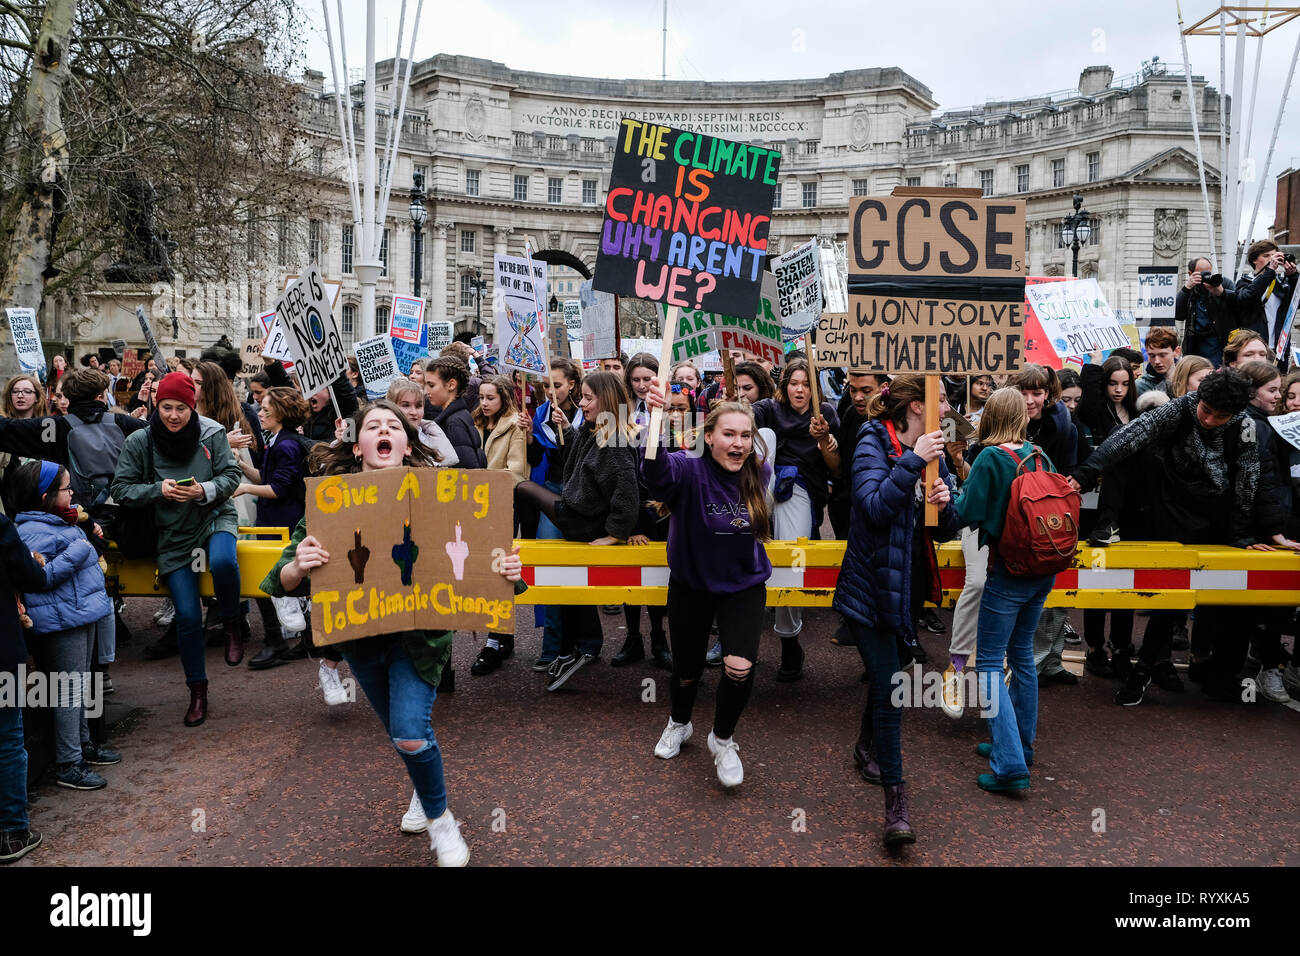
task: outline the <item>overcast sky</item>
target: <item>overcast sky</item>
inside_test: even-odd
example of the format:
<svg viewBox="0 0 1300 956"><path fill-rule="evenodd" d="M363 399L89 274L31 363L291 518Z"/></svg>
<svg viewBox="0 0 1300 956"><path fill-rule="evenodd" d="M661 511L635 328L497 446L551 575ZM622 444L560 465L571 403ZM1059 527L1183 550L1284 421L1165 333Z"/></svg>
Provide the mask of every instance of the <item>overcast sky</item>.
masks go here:
<svg viewBox="0 0 1300 956"><path fill-rule="evenodd" d="M898 3L869 0L754 0L748 4L668 0L667 76L671 79L729 81L817 77L849 69L898 66L929 87L942 110L1074 88L1082 67L1106 63L1119 77L1136 72L1152 57L1182 67L1174 0L1105 0L1068 4L1006 0L935 0L909 8L915 15L903 17ZM518 69L587 76L658 78L661 67L663 0L571 0L554 6L516 0L426 0L415 49L417 60L442 52L481 57ZM1250 152L1260 173L1300 26L1300 18L1263 39L1258 101ZM1300 162L1300 125L1293 121L1300 104L1289 102L1268 176L1258 222L1260 235L1272 220L1276 173ZM1219 88L1219 42L1217 36L1187 38L1192 69ZM397 39L401 0L377 0L377 59L392 57ZM365 2L344 0L349 66L357 70L364 62ZM312 22L308 62L329 76L329 60L320 5L306 0L304 10ZM1189 25L1218 7L1209 0L1184 0L1184 15ZM1259 40L1248 39L1243 105L1247 100ZM408 0L405 55L417 0ZM1234 38L1230 36L1227 90L1231 91ZM1255 193L1247 192L1245 218Z"/></svg>

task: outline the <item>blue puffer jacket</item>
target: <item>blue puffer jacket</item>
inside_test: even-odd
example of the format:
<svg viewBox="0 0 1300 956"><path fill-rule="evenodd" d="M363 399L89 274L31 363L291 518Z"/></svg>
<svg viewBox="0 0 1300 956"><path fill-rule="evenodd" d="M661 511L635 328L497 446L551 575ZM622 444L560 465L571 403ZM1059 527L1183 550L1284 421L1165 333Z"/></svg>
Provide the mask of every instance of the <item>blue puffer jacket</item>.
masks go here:
<svg viewBox="0 0 1300 956"><path fill-rule="evenodd" d="M833 607L847 618L866 627L895 634L912 635L914 628L910 609L912 545L914 531L921 506L915 501L915 486L924 474L925 462L909 449L896 458L883 421L869 420L859 430L852 466L852 516L845 557L837 582ZM939 524L930 534L935 541L949 540L958 532L958 515L950 502L940 513ZM940 474L951 489L954 484L941 457Z"/></svg>
<svg viewBox="0 0 1300 956"><path fill-rule="evenodd" d="M113 612L113 605L106 592L105 577L98 564L98 556L83 532L56 515L45 512L27 511L19 514L15 520L20 537L29 549L42 555L48 561L66 551L75 556L72 565L50 591L24 593L24 602L37 634L45 634L91 624Z"/></svg>

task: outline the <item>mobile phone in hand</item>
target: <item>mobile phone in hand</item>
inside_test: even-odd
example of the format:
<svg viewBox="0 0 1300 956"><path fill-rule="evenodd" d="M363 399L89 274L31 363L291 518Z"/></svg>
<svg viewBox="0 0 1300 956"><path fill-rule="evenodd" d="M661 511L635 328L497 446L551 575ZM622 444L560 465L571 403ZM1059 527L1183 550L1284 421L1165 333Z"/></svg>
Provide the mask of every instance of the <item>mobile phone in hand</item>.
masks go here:
<svg viewBox="0 0 1300 956"><path fill-rule="evenodd" d="M195 484L195 480L192 476L187 478L176 480L176 486L187 487Z"/></svg>

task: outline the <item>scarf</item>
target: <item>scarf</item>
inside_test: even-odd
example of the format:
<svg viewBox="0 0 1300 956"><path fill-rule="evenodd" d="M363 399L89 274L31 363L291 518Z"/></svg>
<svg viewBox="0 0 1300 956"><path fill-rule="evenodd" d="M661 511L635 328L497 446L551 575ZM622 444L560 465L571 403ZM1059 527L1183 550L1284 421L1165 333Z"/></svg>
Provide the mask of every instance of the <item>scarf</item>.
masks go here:
<svg viewBox="0 0 1300 956"><path fill-rule="evenodd" d="M177 432L173 432L161 421L159 413L155 410L148 420L153 443L162 458L171 462L184 464L190 461L197 451L200 440L199 414L193 409L188 423Z"/></svg>

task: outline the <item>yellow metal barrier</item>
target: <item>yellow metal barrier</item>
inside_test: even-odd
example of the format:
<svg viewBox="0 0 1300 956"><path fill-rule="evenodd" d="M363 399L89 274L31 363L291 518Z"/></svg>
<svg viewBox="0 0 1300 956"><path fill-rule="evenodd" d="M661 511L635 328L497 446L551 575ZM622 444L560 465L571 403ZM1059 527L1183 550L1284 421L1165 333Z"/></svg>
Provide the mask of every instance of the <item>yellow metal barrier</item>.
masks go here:
<svg viewBox="0 0 1300 956"><path fill-rule="evenodd" d="M1102 549L1080 547L1075 569L1060 573L1047 605L1083 608L1190 609L1198 605L1300 605L1300 555L1161 542L1125 542ZM518 598L520 604L664 604L667 588L666 545L598 547L552 540L519 540L529 589ZM766 548L774 570L768 586L768 605L830 606L843 557L844 541L773 541ZM242 597L264 596L258 586L280 555L289 537L286 528L246 528L240 535L275 535L277 540L253 540L242 536L237 545ZM127 596L162 595L166 590L151 562L126 561L110 551L109 588ZM937 549L945 606L953 605L964 583L963 556L958 544L951 542ZM201 594L212 594L210 574L200 574Z"/></svg>

